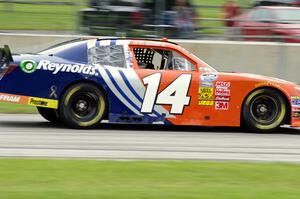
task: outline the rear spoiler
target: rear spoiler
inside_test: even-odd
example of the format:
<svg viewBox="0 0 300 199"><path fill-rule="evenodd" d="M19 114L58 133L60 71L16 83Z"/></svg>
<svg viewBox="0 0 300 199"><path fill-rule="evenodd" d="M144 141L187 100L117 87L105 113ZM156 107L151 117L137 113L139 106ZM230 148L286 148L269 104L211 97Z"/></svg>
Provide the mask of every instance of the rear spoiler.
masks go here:
<svg viewBox="0 0 300 199"><path fill-rule="evenodd" d="M8 65L8 63L13 61L13 59L10 49L8 45L4 45L4 47L2 48L0 48L0 64L2 65L3 63L7 63Z"/></svg>
<svg viewBox="0 0 300 199"><path fill-rule="evenodd" d="M4 47L2 48L0 48L0 80L2 79L5 74L6 74L9 67L10 62L14 61L13 60L13 58L10 50L8 46L9 45L4 45Z"/></svg>

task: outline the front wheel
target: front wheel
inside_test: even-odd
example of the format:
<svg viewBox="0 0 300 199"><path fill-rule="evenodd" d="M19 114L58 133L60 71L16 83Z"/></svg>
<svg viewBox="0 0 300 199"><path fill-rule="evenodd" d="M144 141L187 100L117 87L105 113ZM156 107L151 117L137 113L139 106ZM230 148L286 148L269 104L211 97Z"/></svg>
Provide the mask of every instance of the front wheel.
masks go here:
<svg viewBox="0 0 300 199"><path fill-rule="evenodd" d="M285 100L281 94L276 91L272 89L267 88L263 88L255 91L250 94L245 101L243 105L242 120L243 124L251 130L257 132L270 132L275 130L281 126L284 123L287 111L286 106Z"/></svg>
<svg viewBox="0 0 300 199"><path fill-rule="evenodd" d="M96 86L92 84L86 83L79 83L72 86L65 91L60 101L59 106L59 110L60 116L64 123L65 123L72 128L92 128L98 125L103 118L105 114L107 105L105 97L103 91Z"/></svg>

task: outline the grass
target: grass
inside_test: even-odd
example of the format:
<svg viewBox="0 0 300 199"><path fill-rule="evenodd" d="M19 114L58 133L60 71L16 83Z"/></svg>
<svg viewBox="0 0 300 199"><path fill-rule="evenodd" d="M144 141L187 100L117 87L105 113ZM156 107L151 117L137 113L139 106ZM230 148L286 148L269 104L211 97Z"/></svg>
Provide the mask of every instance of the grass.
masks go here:
<svg viewBox="0 0 300 199"><path fill-rule="evenodd" d="M94 199L104 198L109 199L183 199L251 199L255 198L274 199L298 199L300 194L300 166L295 164L255 163L211 162L202 162L158 161L138 162L134 161L124 162L109 161L51 160L28 160L0 159L0 198L11 199L15 199L19 198L26 199L38 198L49 199L71 199L75 198Z"/></svg>
<svg viewBox="0 0 300 199"><path fill-rule="evenodd" d="M16 104L7 103L3 102L0 102L0 113L11 113L28 114L37 113L36 107L24 105Z"/></svg>
<svg viewBox="0 0 300 199"><path fill-rule="evenodd" d="M34 5L18 4L0 3L0 18L6 20L0 20L0 29L21 30L68 30L72 31L78 29L78 11L83 8L88 6L80 5L73 6L71 5ZM199 16L206 18L217 18L221 17L221 10L212 8L207 9L205 8L198 8ZM224 0L193 0L193 4L212 5L222 5L224 2ZM199 22L201 26L222 26L222 22ZM250 0L240 0L241 5L249 5ZM87 3L87 0L79 0L75 2ZM221 32L214 29L215 30L206 30L209 32ZM68 2L74 2L71 0L61 0L61 1ZM48 0L33 0L40 2ZM55 0L56 1L60 1L60 0Z"/></svg>

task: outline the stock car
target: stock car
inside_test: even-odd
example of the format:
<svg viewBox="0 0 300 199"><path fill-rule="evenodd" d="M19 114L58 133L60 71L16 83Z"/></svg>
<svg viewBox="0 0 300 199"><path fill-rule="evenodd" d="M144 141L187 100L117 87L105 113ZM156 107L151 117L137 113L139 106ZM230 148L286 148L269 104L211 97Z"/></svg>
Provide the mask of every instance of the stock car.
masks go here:
<svg viewBox="0 0 300 199"><path fill-rule="evenodd" d="M111 123L138 124L213 126L247 127L250 131L269 132L275 130L281 125L285 124L294 127L300 127L300 87L290 82L274 78L251 74L219 72L197 57L180 46L165 39L157 40L119 38L107 39L95 39L74 41L56 46L36 54L18 54L12 55L8 46L1 47L0 76L0 101L36 106L40 114L46 119L54 123L62 122L72 128L94 128L103 121Z"/></svg>

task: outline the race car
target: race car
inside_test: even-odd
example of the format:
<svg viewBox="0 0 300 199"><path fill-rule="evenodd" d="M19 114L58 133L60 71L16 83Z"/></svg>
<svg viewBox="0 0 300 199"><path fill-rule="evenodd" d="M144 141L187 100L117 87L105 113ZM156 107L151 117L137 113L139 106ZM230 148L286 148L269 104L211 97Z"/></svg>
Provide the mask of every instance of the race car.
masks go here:
<svg viewBox="0 0 300 199"><path fill-rule="evenodd" d="M95 39L73 41L50 48L37 54L26 54L12 55L8 46L1 47L0 76L0 101L36 106L40 114L46 119L54 123L62 122L70 127L83 129L96 127L103 121L110 123L172 125L217 126L237 127L242 126L252 131L263 132L270 132L285 124L294 127L300 127L300 87L293 83L274 78L251 74L219 72L194 55L175 43L170 42L166 39L158 40L115 38L109 39Z"/></svg>

